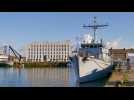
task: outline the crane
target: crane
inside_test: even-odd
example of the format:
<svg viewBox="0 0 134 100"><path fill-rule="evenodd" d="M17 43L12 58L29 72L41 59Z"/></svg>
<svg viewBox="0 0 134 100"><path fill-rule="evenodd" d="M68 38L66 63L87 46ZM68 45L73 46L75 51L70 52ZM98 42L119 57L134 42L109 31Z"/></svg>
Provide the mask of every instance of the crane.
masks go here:
<svg viewBox="0 0 134 100"><path fill-rule="evenodd" d="M9 49L12 51L15 56L19 61L20 62L22 58L22 56L14 49L9 45Z"/></svg>

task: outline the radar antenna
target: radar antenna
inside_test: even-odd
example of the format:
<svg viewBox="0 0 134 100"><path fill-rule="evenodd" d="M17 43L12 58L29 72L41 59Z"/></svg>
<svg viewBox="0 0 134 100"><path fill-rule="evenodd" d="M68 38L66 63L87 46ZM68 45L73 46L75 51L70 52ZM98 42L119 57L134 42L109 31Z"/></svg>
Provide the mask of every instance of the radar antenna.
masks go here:
<svg viewBox="0 0 134 100"><path fill-rule="evenodd" d="M86 28L91 29L89 28L93 29L94 32L93 43L95 43L96 37L96 30L100 27L104 27L109 25L105 24L97 24L96 20L96 16L95 18L94 16L93 25L83 25L83 28Z"/></svg>

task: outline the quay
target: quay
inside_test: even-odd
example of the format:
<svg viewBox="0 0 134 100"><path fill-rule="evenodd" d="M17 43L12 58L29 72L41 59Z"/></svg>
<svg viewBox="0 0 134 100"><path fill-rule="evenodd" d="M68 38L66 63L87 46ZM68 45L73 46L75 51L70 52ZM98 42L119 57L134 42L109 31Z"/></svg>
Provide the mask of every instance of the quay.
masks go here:
<svg viewBox="0 0 134 100"><path fill-rule="evenodd" d="M108 80L105 85L107 87L117 87L122 86L120 87L129 86L134 86L134 49L124 49L126 48L120 49L112 49L112 48L109 50L111 55L112 61L112 65L113 63L114 68L109 78L108 79Z"/></svg>
<svg viewBox="0 0 134 100"><path fill-rule="evenodd" d="M120 65L122 66L115 66L115 68L108 79L108 80L105 85L105 87L134 87L134 67L132 64L131 68L127 68L130 66L126 66Z"/></svg>
<svg viewBox="0 0 134 100"><path fill-rule="evenodd" d="M45 67L67 67L67 62L25 62L23 63L26 68L30 68L35 67L33 68L38 67L36 68Z"/></svg>

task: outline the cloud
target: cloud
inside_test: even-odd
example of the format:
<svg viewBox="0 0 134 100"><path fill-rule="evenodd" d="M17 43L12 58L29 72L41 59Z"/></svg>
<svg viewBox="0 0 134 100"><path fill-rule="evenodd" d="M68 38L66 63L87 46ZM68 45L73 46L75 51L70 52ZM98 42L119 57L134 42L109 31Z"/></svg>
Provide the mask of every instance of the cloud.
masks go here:
<svg viewBox="0 0 134 100"><path fill-rule="evenodd" d="M134 48L134 46L129 46L129 48Z"/></svg>
<svg viewBox="0 0 134 100"><path fill-rule="evenodd" d="M112 49L121 48L121 42L122 38L120 37L110 42L109 41L106 43L106 47L109 48L114 48Z"/></svg>

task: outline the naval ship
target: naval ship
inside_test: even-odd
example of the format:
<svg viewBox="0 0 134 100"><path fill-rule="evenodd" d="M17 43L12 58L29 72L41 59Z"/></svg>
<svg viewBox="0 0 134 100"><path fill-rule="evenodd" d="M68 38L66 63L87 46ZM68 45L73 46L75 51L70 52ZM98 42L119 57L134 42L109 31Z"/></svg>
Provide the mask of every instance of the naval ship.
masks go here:
<svg viewBox="0 0 134 100"><path fill-rule="evenodd" d="M94 81L98 79L103 78L111 73L111 72L113 68L112 64L111 63L110 55L109 54L109 50L105 45L102 40L101 38L100 42L96 41L96 31L98 28L107 26L109 25L103 24L105 25L100 25L96 24L96 17L94 17L94 24L92 25L85 26L85 25L82 26L88 28L93 29L94 33L94 37L92 37L89 33L84 35L82 42L81 40L80 48L78 50L77 54L73 57L71 57L76 59L71 59L71 63L69 64L73 64L71 65L78 69L77 71L78 73L78 81L81 83L85 82Z"/></svg>

